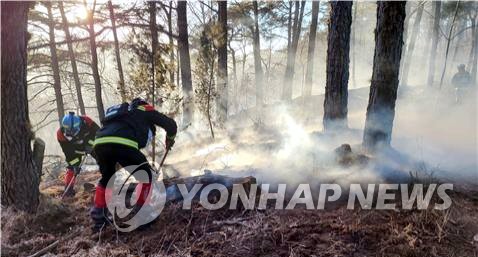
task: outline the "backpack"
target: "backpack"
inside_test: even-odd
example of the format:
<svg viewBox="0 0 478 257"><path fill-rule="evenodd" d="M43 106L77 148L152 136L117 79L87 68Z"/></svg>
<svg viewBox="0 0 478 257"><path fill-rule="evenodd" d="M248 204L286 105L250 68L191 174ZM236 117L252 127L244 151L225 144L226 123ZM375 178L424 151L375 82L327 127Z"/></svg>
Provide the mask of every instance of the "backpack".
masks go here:
<svg viewBox="0 0 478 257"><path fill-rule="evenodd" d="M116 121L127 116L130 112L130 104L125 102L117 105L112 106L107 109L105 113L105 117L100 121L104 125L113 121Z"/></svg>

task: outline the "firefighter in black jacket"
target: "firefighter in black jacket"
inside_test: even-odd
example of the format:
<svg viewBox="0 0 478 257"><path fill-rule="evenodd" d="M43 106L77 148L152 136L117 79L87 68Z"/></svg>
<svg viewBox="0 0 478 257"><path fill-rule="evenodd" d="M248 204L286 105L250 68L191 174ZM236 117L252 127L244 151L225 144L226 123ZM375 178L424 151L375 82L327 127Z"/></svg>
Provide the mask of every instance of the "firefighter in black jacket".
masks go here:
<svg viewBox="0 0 478 257"><path fill-rule="evenodd" d="M156 126L163 128L166 132L166 139L165 143L167 150L172 147L177 130L176 122L172 119L157 111L145 101L139 98L135 98L130 104L125 103L112 107L107 110L106 117L102 122L103 127L97 132L94 147L101 174L102 176L96 188L94 203L94 207L89 211L94 222L93 230L98 231L103 225L107 223L107 211L106 200L112 192L106 189L109 180L116 171L116 164L119 163L123 168L132 165L145 165L144 170L148 172L150 177L151 168L147 162L146 158L140 150L146 146L150 137L154 135ZM140 189L140 193L136 203L140 206L144 204L148 196L151 185L150 183L139 184Z"/></svg>
<svg viewBox="0 0 478 257"><path fill-rule="evenodd" d="M76 193L73 188L74 180L74 175L80 173L80 164L85 153L91 153L92 150L96 132L100 127L89 117L85 115L83 116L78 116L73 112L68 113L70 114L65 115L61 122L61 126L57 131L57 139L65 155L65 158L68 165L65 177L65 191L70 183L72 183L67 192L65 192L65 196L72 196Z"/></svg>

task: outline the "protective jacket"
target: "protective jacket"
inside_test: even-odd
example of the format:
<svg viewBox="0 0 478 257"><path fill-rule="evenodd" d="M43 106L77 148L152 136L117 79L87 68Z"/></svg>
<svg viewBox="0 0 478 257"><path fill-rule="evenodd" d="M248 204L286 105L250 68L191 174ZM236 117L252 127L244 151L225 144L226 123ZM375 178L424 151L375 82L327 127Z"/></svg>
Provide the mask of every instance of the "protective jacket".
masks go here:
<svg viewBox="0 0 478 257"><path fill-rule="evenodd" d="M65 155L66 160L69 166L70 167L74 167L79 165L81 161L81 157L85 154L86 151L91 151L94 143L95 135L99 127L90 117L85 115L80 117L81 122L80 127L80 132L75 137L71 138L66 137L62 128L57 130L57 139Z"/></svg>
<svg viewBox="0 0 478 257"><path fill-rule="evenodd" d="M457 88L462 88L466 87L471 86L472 82L472 78L469 72L465 71L463 72L459 72L454 75L452 79L452 84Z"/></svg>
<svg viewBox="0 0 478 257"><path fill-rule="evenodd" d="M108 122L96 133L95 146L100 144L113 143L125 145L136 149L140 149L146 146L150 132L154 135L156 130L155 125L164 129L168 138L174 139L177 132L177 126L174 120L155 110L153 106L148 104L141 104L131 109L127 115L122 116L122 117Z"/></svg>

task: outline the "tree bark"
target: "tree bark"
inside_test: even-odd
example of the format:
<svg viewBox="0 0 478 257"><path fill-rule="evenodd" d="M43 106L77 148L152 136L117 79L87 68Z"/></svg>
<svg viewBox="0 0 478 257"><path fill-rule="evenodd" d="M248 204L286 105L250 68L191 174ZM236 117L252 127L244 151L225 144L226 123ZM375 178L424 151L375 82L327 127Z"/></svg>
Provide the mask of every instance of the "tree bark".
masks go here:
<svg viewBox="0 0 478 257"><path fill-rule="evenodd" d="M325 131L337 128L345 128L347 125L347 99L348 95L349 63L350 37L352 18L352 1L338 1L336 2L331 2L330 19L328 31L327 65L326 70L326 83L324 105L324 112L323 123Z"/></svg>
<svg viewBox="0 0 478 257"><path fill-rule="evenodd" d="M451 39L453 32L454 27L459 8L459 1L457 1L455 7L455 9L453 17L448 34L447 38L446 36L447 42L446 46L445 55L444 64L440 80L439 88L441 89L443 84L444 78L446 71L448 60L449 50Z"/></svg>
<svg viewBox="0 0 478 257"><path fill-rule="evenodd" d="M81 114L84 115L86 114L85 106L84 103L81 90L81 84L78 72L77 64L76 59L73 48L73 46L69 29L68 20L66 16L64 11L63 2L59 0L58 5L59 3L59 8L62 18L62 23L66 41L67 41L68 53L72 69L72 73L75 85L76 92L77 94L78 104L80 111Z"/></svg>
<svg viewBox="0 0 478 257"><path fill-rule="evenodd" d="M233 97L231 97L232 101L233 110L237 111L236 112L237 114L238 106L238 93L237 95L238 89L238 83L237 68L236 53L233 47L231 45L229 40L228 44L230 52L231 52L233 80L234 82Z"/></svg>
<svg viewBox="0 0 478 257"><path fill-rule="evenodd" d="M260 44L260 32L258 19L259 19L258 9L258 5L257 1L253 1L254 21L254 27L250 29L253 31L253 46L254 64L255 72L256 94L256 106L261 108L264 103L263 80L263 76L262 61L260 49L261 49Z"/></svg>
<svg viewBox="0 0 478 257"><path fill-rule="evenodd" d="M289 49L291 45L292 37L292 12L293 2L291 1L289 1L288 12L288 27L287 34L288 32L287 45L287 49Z"/></svg>
<svg viewBox="0 0 478 257"><path fill-rule="evenodd" d="M46 146L44 141L43 140L39 138L35 138L33 145L32 157L35 165L38 171L42 171L45 149Z"/></svg>
<svg viewBox="0 0 478 257"><path fill-rule="evenodd" d="M353 88L356 88L357 86L356 75L356 48L357 42L356 38L357 18L358 6L358 2L355 3L355 4L352 21L352 32L351 30L352 36L352 82Z"/></svg>
<svg viewBox="0 0 478 257"><path fill-rule="evenodd" d="M477 48L478 40L478 36L476 24L476 14L474 18L474 25L475 23L474 30L473 36L474 36L472 41L474 48L473 58L473 62L471 70L472 79L474 84L476 85L477 80L478 64L478 46ZM477 7L477 3L475 1L474 5L475 9Z"/></svg>
<svg viewBox="0 0 478 257"><path fill-rule="evenodd" d="M372 151L376 150L378 146L390 146L395 110L395 105L399 80L399 71L403 42L404 20L406 15L405 8L405 2L381 2L380 0L377 4L377 23L375 33L375 48L373 70L372 78L363 139L363 145L367 150Z"/></svg>
<svg viewBox="0 0 478 257"><path fill-rule="evenodd" d="M306 74L305 83L306 81L304 96L311 96L312 89L312 85L313 81L312 80L315 49L316 41L316 37L318 18L320 3L319 1L313 1L312 4L312 18L310 28L308 46L308 50L307 63Z"/></svg>
<svg viewBox="0 0 478 257"><path fill-rule="evenodd" d="M104 108L102 97L102 87L98 67L98 59L97 52L96 37L94 29L94 5L93 10L89 10L88 21L89 25L88 26L88 30L90 38L89 39L91 55L91 64L92 72L94 80L95 88L95 95L97 106L98 115L100 120L101 120L105 117Z"/></svg>
<svg viewBox="0 0 478 257"><path fill-rule="evenodd" d="M108 1L108 6L112 28L113 35L114 39L115 55L117 64L117 68L119 76L118 87L122 101L122 102L126 102L127 100L125 87L125 83L122 65L120 52L119 43L117 35L116 24L116 20L113 5L111 1L112 0Z"/></svg>
<svg viewBox="0 0 478 257"><path fill-rule="evenodd" d="M403 66L402 79L402 85L407 85L408 81L408 76L410 68L410 67L412 63L413 54L417 38L419 33L420 25L421 20L424 8L424 4L420 3L419 2L419 6L417 8L416 17L414 23L413 28L407 53L405 57L405 61Z"/></svg>
<svg viewBox="0 0 478 257"><path fill-rule="evenodd" d="M227 41L228 37L227 22L227 1L218 1L218 21L221 32L220 33L219 44L215 47L217 47L218 62L218 74L217 72L218 89L217 110L218 118L221 123L227 121L228 103L228 90L227 83L228 79L227 68Z"/></svg>
<svg viewBox="0 0 478 257"><path fill-rule="evenodd" d="M172 1L169 1L169 10L166 14L168 27L169 35L169 50L170 74L170 83L174 83L175 74L174 63L174 40L172 34L173 36L172 17Z"/></svg>
<svg viewBox="0 0 478 257"><path fill-rule="evenodd" d="M461 47L461 43L463 40L464 33L459 33L456 37L454 47L454 51L452 59L452 61L457 61L457 58L459 50ZM461 19L458 27L458 31L462 31L466 26L466 19L462 18L464 19Z"/></svg>
<svg viewBox="0 0 478 257"><path fill-rule="evenodd" d="M439 1L435 1L434 3L433 1L434 11L434 16L433 35L431 43L431 46L429 58L429 68L428 72L427 85L431 87L433 85L434 81L436 65L436 63L437 47L439 38L440 22L441 14L441 2Z"/></svg>
<svg viewBox="0 0 478 257"><path fill-rule="evenodd" d="M214 76L214 59L212 59L211 70L209 76L208 90L207 97L206 109L207 113L207 117L211 135L212 139L216 138L215 137L212 120L211 113L211 101L213 84Z"/></svg>
<svg viewBox="0 0 478 257"><path fill-rule="evenodd" d="M157 100L156 97L156 70L157 52L159 43L158 36L158 32L156 20L156 1L149 1L149 13L150 17L149 24L151 35L151 72L152 76L151 83L152 81L151 90L151 94L152 104L154 108ZM154 163L156 156L156 148L155 135L153 135L152 144L152 160ZM158 101L159 104L162 101Z"/></svg>
<svg viewBox="0 0 478 257"><path fill-rule="evenodd" d="M39 194L40 172L34 164L31 146L32 135L28 112L27 84L26 80L27 64L27 42L29 37L27 30L27 18L30 3L18 1L16 2L1 2L1 51L2 55L1 62L1 94L2 98L1 105L1 177L1 204L7 206L13 206L20 210L34 212L39 204Z"/></svg>
<svg viewBox="0 0 478 257"><path fill-rule="evenodd" d="M244 41L241 48L242 55L241 64L241 87L244 91L243 95L244 99L244 103L242 104L246 109L248 105L248 87L245 85L246 81L246 74L245 69L247 57L246 48L245 50L246 45ZM259 102L258 101L258 97L257 93L260 91L257 91L259 88L257 83L258 81L258 77L255 77L256 89L256 106L261 106L263 101ZM257 70L255 65L255 75L256 76L258 76ZM252 32L254 36L254 29L252 26ZM257 105L258 103L262 103L259 105ZM254 57L255 58L255 51L254 53ZM255 59L254 62L256 65ZM254 45L253 43L253 47L255 47ZM261 71L262 73L262 68ZM261 82L262 84L262 79Z"/></svg>
<svg viewBox="0 0 478 257"><path fill-rule="evenodd" d="M477 45L478 39L478 32L477 34L476 29L475 27L475 31L474 36L475 34L474 43L474 53L473 62L471 70L472 80L473 78L473 82L476 86L477 78L478 58L478 49Z"/></svg>
<svg viewBox="0 0 478 257"><path fill-rule="evenodd" d="M402 52L401 56L406 56L406 54L408 46L407 41L408 43L409 25L410 19L413 15L414 13L415 12L411 10L411 2L407 2L406 5L406 15L404 23L404 25L403 40L404 44L402 48ZM400 68L400 72L399 79L401 79L402 74L401 74L404 69L403 69L405 62L405 58L403 58L401 59Z"/></svg>
<svg viewBox="0 0 478 257"><path fill-rule="evenodd" d="M474 18L470 18L471 26L471 36L472 42L469 54L467 63L466 63L468 68L469 67L472 65L473 61L474 54L475 48L475 39L477 31L476 21Z"/></svg>
<svg viewBox="0 0 478 257"><path fill-rule="evenodd" d="M290 47L287 52L287 61L283 85L282 100L287 101L292 99L293 81L295 70L295 61L297 52L298 44L300 37L303 16L305 5L305 1L296 1L294 15L294 22L292 30L292 41Z"/></svg>
<svg viewBox="0 0 478 257"><path fill-rule="evenodd" d="M186 7L187 3L186 1L177 1L177 13L178 39L178 46L180 58L181 80L182 84L183 102L183 126L185 127L189 125L192 121L193 103L193 99L191 75L191 70L189 50L188 34L187 13Z"/></svg>
<svg viewBox="0 0 478 257"><path fill-rule="evenodd" d="M55 27L54 29L55 22L53 18L51 2L44 2L47 9L48 15L49 36L51 63L53 74L53 78L54 82L53 85L55 94L57 110L58 118L59 122L61 121L65 113L64 110L63 96L61 90L61 85L60 72L58 60L57 51L55 43Z"/></svg>

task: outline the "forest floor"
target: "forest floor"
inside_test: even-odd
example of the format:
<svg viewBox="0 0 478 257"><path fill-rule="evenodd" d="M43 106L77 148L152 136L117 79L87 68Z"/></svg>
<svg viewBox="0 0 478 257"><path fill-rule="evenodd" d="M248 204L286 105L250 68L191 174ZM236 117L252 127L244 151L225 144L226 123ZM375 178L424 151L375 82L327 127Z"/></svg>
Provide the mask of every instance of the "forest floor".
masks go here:
<svg viewBox="0 0 478 257"><path fill-rule="evenodd" d="M148 230L119 234L110 226L102 233L100 238L91 235L88 209L91 205L92 197L91 192L81 191L72 199L62 202L55 198L62 192L62 185L60 183L43 191L40 209L36 215L16 213L9 209L2 210L2 256L29 256L59 239L60 243L44 256L245 256L436 256L478 256L478 193L452 193L453 205L448 211L429 210L347 210L345 204L326 210L274 210L270 209L259 211L221 210L213 211L207 210L197 204L190 210L182 210L179 205L169 205L163 211L157 221ZM60 240L73 233L78 233L72 238Z"/></svg>
<svg viewBox="0 0 478 257"><path fill-rule="evenodd" d="M147 230L128 233L118 233L110 226L98 236L91 236L89 210L92 204L93 192L83 190L83 182L96 183L100 175L94 169L81 173L77 186L78 192L74 198L61 201L57 198L63 190L61 175L51 173L47 176L51 180L42 182L40 207L35 215L24 214L2 207L1 220L1 256L29 256L58 240L59 244L48 251L45 256L309 256L415 256L478 257L478 188L476 182L476 112L476 99L465 105L446 108L442 104L430 109L431 103L442 102L416 90L403 92L397 106L393 144L396 149L377 156L365 156L366 163L356 160L346 164L336 158L333 149L344 143L349 143L354 153L361 153L360 145L368 90L351 90L349 97L349 130L326 134L321 132L321 105L304 106L299 98L294 108L274 108L271 115L263 119L258 126L253 115L242 113L234 115L235 129L226 136L217 131L215 141L208 139L208 131L181 132L163 170L167 175L184 177L201 174L206 168L218 174L238 177L255 176L259 183L285 183L289 185L331 183L346 185L352 183L412 183L438 181L452 181L455 189L450 195L454 204L445 211L435 210L432 205L427 210L380 210L346 209L346 202L340 202L325 210L275 210L271 208L264 210L207 210L196 202L191 210L182 210L180 203L166 206L156 222ZM416 138L420 139L420 153L410 147L418 145ZM323 103L322 96L317 96L311 103Z"/></svg>

